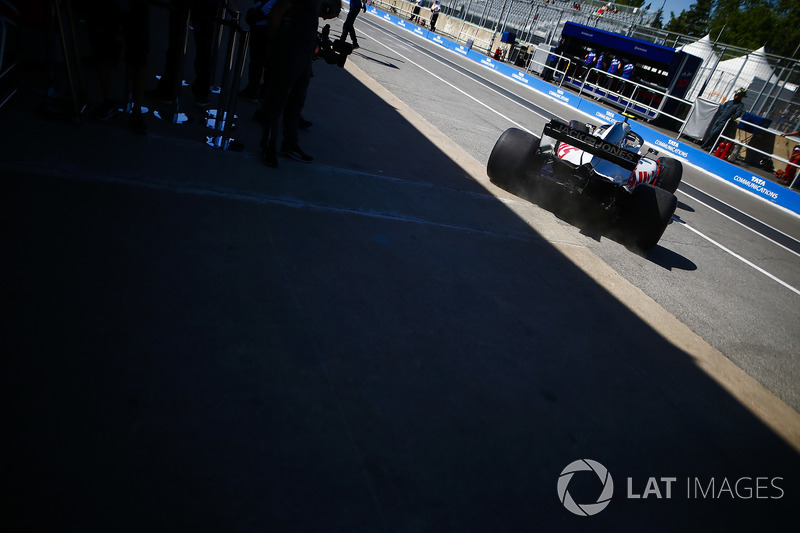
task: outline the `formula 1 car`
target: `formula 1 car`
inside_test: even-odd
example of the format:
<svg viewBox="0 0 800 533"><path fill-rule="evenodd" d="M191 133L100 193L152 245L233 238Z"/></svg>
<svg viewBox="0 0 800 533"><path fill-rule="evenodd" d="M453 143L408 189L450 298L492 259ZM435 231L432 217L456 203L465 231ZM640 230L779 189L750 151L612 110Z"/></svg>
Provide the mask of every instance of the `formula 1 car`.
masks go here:
<svg viewBox="0 0 800 533"><path fill-rule="evenodd" d="M510 188L525 183L543 186L547 183L556 184L572 195L578 195L595 201L611 214L611 221L621 227L628 242L637 248L645 250L655 247L671 220L677 205L675 194L682 177L682 165L678 160L668 157L651 158L659 153L649 148L645 155L639 154L643 144L642 137L632 131L627 120L601 126L595 126L576 121L567 123L554 119L545 125L541 137L513 128L506 130L496 142L488 162L487 171L491 181L502 187Z"/></svg>

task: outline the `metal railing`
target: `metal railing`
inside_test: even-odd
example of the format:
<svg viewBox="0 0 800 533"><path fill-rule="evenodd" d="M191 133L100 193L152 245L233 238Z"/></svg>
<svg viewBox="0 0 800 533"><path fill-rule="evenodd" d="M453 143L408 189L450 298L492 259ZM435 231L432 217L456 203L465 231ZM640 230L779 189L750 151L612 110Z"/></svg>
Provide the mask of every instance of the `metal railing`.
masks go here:
<svg viewBox="0 0 800 533"><path fill-rule="evenodd" d="M545 72L551 73L548 80L551 84L558 77L558 86L561 87L566 79L568 74L573 66L573 62L571 58L566 56L548 51L543 47L536 46L525 66L526 72L537 72L532 66L537 65L542 66L541 75L546 80ZM541 50L546 52L545 61L536 61L536 50ZM558 60L555 66L549 66L549 59L555 56ZM563 64L565 68L561 68Z"/></svg>
<svg viewBox="0 0 800 533"><path fill-rule="evenodd" d="M687 119L689 110L694 102L671 95L663 90L657 89L650 85L633 81L597 68L590 68L575 76L565 76L574 87L579 85L578 94L581 95L585 92L591 96L600 98L622 108L623 112L636 115L648 121L663 117L671 119L683 126ZM682 107L688 112L685 116L666 111L665 108L669 102L673 102L678 110Z"/></svg>
<svg viewBox="0 0 800 533"><path fill-rule="evenodd" d="M218 94L218 109L207 111L206 125L212 132L204 137L207 145L224 150L241 150L243 145L234 141L231 135L233 128L240 83L249 47L249 31L241 26L242 15L231 0L218 0L213 21L214 26L210 66L212 92ZM71 107L71 116L73 123L80 124L88 108L88 98L78 48L78 34L70 0L50 0L48 7L48 79L47 84L48 100L56 94L56 77L57 63L63 63ZM182 112L181 90L184 85L188 40L192 11L184 7L179 13L181 46L176 47L170 60L173 67L170 91L171 99L162 117L154 111L154 115L174 124L188 123L188 116ZM167 0L149 0L150 7L171 10L177 9ZM130 79L126 79L127 95L125 110L130 113L133 108L133 103ZM224 50L224 57L221 72L217 72L218 56ZM0 76L0 81L14 65L8 67L3 66ZM5 49L5 41L0 37L0 60ZM217 76L221 76L220 86L213 86Z"/></svg>
<svg viewBox="0 0 800 533"><path fill-rule="evenodd" d="M744 124L748 127L756 129L775 135L781 135L774 130L746 121L740 118L732 118L728 120L712 145L712 154L716 155L716 151L720 146L721 141L729 142L736 146L729 153L727 160L731 162L736 162L741 152L742 146L748 151L752 151L771 159L781 161L787 165L795 168L795 175L788 187L793 189L800 179L800 165L784 158L749 145L753 135L748 139L741 140L736 138L736 133L731 137L724 135L732 121L740 125L737 127L736 132L743 129L740 124Z"/></svg>

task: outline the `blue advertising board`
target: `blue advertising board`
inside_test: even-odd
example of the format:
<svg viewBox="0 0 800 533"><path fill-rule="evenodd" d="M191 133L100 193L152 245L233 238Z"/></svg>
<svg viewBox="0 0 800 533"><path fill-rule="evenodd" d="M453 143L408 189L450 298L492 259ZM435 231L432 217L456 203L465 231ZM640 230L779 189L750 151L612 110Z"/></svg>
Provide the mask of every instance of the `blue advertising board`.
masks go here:
<svg viewBox="0 0 800 533"><path fill-rule="evenodd" d="M641 135L644 141L656 147L659 151L695 164L723 179L747 191L795 213L800 214L800 193L786 188L754 175L735 165L649 128L645 124L637 123L636 132ZM508 64L467 48L406 20L368 6L367 11L372 14L474 61L544 95L569 106L601 122L608 123L625 119L625 117L590 100L586 100L571 92L557 87ZM675 53L673 49L650 43L641 42L650 47L647 53L660 54Z"/></svg>
<svg viewBox="0 0 800 533"><path fill-rule="evenodd" d="M591 42L599 50L605 48L614 50L615 52L632 56L646 58L650 60L669 65L677 51L673 48L617 34L596 28L567 21L564 25L562 35L574 37Z"/></svg>

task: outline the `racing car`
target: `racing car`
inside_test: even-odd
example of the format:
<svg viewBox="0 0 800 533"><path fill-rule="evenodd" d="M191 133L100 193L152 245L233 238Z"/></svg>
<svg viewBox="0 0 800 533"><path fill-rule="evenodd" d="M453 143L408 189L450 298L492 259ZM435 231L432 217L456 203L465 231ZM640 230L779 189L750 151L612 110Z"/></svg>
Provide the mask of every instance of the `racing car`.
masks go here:
<svg viewBox="0 0 800 533"><path fill-rule="evenodd" d="M565 122L555 119L546 124L540 137L516 128L507 129L497 141L489 158L487 170L490 180L499 186L509 188L522 184L530 184L542 187L549 183L558 185L569 193L596 201L611 215L611 221L622 229L627 241L637 249L648 250L657 244L671 220L677 205L676 191L682 178L682 165L678 160L668 157L658 157L658 152L650 148L642 155L643 139L633 131L626 120L598 126L575 121Z"/></svg>

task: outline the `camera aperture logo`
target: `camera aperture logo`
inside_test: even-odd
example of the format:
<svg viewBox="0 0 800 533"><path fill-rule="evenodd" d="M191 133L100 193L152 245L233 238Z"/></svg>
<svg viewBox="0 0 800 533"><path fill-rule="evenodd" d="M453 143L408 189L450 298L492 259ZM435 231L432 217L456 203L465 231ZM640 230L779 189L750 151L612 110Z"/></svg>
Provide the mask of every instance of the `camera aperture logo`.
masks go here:
<svg viewBox="0 0 800 533"><path fill-rule="evenodd" d="M557 488L559 499L566 509L579 516L592 516L602 511L610 502L614 489L613 480L607 469L599 462L589 459L580 459L569 464L561 473L558 480ZM584 471L593 472L598 478L602 486L601 490L596 502L580 504L574 501L568 490L568 486L575 473Z"/></svg>
<svg viewBox="0 0 800 533"><path fill-rule="evenodd" d="M686 501L697 502L708 500L725 500L746 502L752 500L780 500L787 494L783 487L784 478L780 476L744 476L736 478L722 477L672 476L640 477L627 477L627 492L619 496L628 504L649 502L654 500L667 501L680 498ZM590 516L598 514L607 507L614 493L614 484L611 476L606 467L598 462L590 459L579 459L569 464L560 474L557 485L558 497L563 506L572 513L579 516ZM568 490L572 482L572 492ZM592 501L598 493L596 501Z"/></svg>

